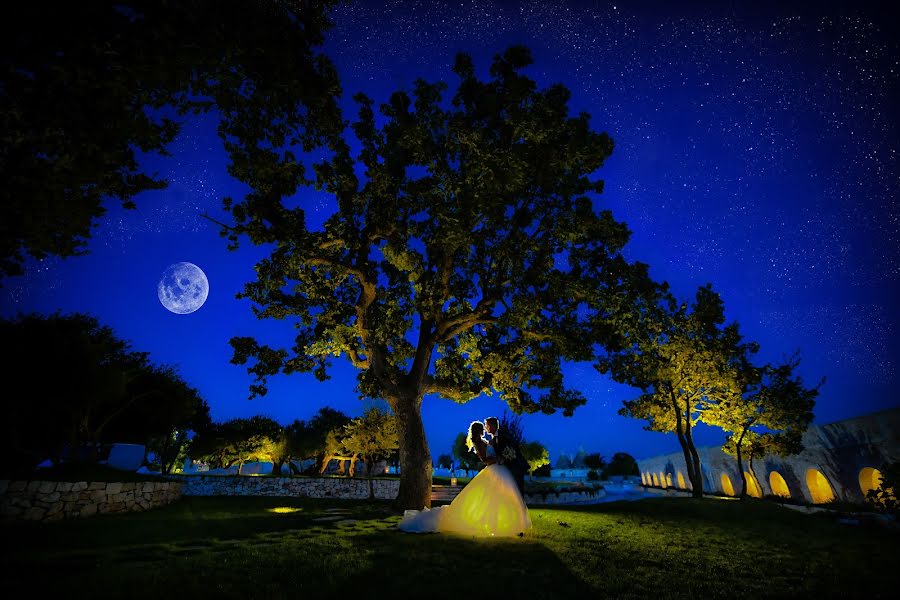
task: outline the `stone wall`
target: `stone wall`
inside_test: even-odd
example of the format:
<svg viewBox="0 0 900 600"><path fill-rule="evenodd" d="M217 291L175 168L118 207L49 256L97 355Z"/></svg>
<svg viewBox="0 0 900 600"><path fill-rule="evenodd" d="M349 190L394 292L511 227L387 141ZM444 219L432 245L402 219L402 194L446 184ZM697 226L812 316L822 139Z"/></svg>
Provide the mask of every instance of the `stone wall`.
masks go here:
<svg viewBox="0 0 900 600"><path fill-rule="evenodd" d="M181 497L182 485L176 482L86 482L18 481L1 480L0 485L0 516L5 519L21 519L46 521L93 516L97 514L147 510L166 505Z"/></svg>
<svg viewBox="0 0 900 600"><path fill-rule="evenodd" d="M230 476L185 475L176 477L183 485L183 496L285 496L318 498L367 499L369 495L369 479L344 478L340 477L305 478ZM377 478L371 480L376 499L393 500L397 496L399 489L399 479L391 478Z"/></svg>
<svg viewBox="0 0 900 600"><path fill-rule="evenodd" d="M802 502L818 503L830 496L837 500L859 503L864 502L864 490L871 485L871 473L887 464L900 460L900 409L894 409L837 422L808 428L803 438L804 451L789 457L768 456L754 461L753 470L744 459L744 469L748 479L748 492L752 495L785 495ZM699 448L704 491L735 495L741 492L741 475L738 471L736 459L727 455L718 447ZM683 478L685 489L690 489L683 453L679 452L640 460L638 464L645 484L657 487L679 488Z"/></svg>
<svg viewBox="0 0 900 600"><path fill-rule="evenodd" d="M527 506L538 505L564 504L568 505L593 503L606 496L606 492L601 489L593 489L594 490L560 492L559 494L551 491L546 494L526 494L525 501Z"/></svg>

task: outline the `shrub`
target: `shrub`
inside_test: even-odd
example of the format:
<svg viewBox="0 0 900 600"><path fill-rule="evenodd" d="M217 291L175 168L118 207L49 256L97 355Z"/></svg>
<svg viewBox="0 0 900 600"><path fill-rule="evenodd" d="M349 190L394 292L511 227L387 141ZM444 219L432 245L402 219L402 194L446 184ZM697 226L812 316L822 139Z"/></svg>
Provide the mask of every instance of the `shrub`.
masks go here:
<svg viewBox="0 0 900 600"><path fill-rule="evenodd" d="M866 498L867 502L873 505L878 511L890 514L897 514L900 507L895 491L900 488L900 461L885 466L882 470L882 476L880 484L877 488L868 491Z"/></svg>
<svg viewBox="0 0 900 600"><path fill-rule="evenodd" d="M592 469L592 470L588 471L587 475L587 479L592 481L596 481L600 479L600 476L597 471Z"/></svg>

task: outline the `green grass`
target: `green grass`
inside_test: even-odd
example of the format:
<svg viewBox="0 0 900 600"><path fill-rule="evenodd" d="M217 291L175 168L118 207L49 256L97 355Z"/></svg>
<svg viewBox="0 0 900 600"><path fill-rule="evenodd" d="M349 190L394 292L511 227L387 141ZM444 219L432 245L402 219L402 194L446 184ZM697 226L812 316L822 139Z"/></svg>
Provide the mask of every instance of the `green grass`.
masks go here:
<svg viewBox="0 0 900 600"><path fill-rule="evenodd" d="M665 498L577 507L532 507L533 528L521 538L479 540L444 534L406 534L395 530L400 517L384 503L306 499L302 498L186 498L168 507L149 512L52 523L7 523L1 527L5 589L19 582L30 598L57 592L67 597L122 598L276 598L345 597L360 591L368 598L461 598L470 594L516 598L642 598L893 597L900 536L883 528L839 524L833 517L800 514L766 502ZM284 513L271 512L279 507L297 510Z"/></svg>

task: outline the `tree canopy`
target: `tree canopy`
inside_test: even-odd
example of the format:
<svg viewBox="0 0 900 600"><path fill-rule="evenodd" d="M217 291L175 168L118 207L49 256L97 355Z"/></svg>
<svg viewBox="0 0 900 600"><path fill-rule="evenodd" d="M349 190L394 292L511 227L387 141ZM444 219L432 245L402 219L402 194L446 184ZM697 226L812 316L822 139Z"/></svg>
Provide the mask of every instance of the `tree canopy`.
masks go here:
<svg viewBox="0 0 900 600"><path fill-rule="evenodd" d="M335 100L341 93L334 68L326 58L314 52L329 25L325 10L335 2L242 2L235 0L123 0L114 2L62 3L33 2L16 4L15 14L0 23L0 180L0 276L21 274L25 257L70 256L84 253L92 228L105 211L104 199L115 199L127 208L134 208L134 197L143 191L162 188L167 183L140 167L138 153L167 154L167 147L179 132L183 116L214 110L219 120L219 133L230 156L229 173L261 194L272 193L268 181L260 187L260 175L277 166L286 178L302 175L303 169L284 148L318 146L325 132L340 124Z"/></svg>
<svg viewBox="0 0 900 600"><path fill-rule="evenodd" d="M95 458L100 443L127 442L146 444L153 438L203 425L208 420L209 408L196 390L187 384L173 367L152 363L148 353L131 350L130 343L116 336L113 330L87 315L77 313L69 315L56 314L48 316L36 314L24 315L12 320L0 320L0 336L10 348L15 348L0 365L0 377L7 382L28 382L23 395L4 394L2 400L3 419L0 423L0 439L4 445L4 458L11 464L19 464L25 472L46 458L57 460L78 456L88 447L93 452L84 458Z"/></svg>
<svg viewBox="0 0 900 600"><path fill-rule="evenodd" d="M580 392L564 385L561 368L564 360L590 360L595 342L603 345L619 326L620 312L628 310L630 290L646 278L646 265L628 263L620 254L630 232L606 210L596 211L590 194L602 192L603 182L591 176L613 151L609 135L593 131L587 113L569 116L569 91L559 83L542 90L521 71L532 63L529 49L515 45L493 59L489 81L480 81L469 56L459 53L452 67L460 82L449 104L442 99L446 84L416 80L411 94L397 90L380 109L385 121L378 126L372 99L358 93L359 115L352 128L362 150L355 158L343 137L331 140L331 155L315 165L315 187L335 197L337 208L320 229L308 229L302 202L287 201L301 181L285 159L276 173L268 173L271 193L226 202L235 220L223 230L235 246L243 237L255 244L272 244L271 254L257 264L257 280L247 284L242 295L255 303L258 318L291 318L298 332L292 349L273 348L251 337L233 338L234 360L258 377L250 396L266 393L266 379L275 374L311 371L324 380L333 357L344 356L357 368L360 394L387 399L400 424L401 485L397 503L404 508L421 508L430 501L431 460L419 412L423 396L432 394L463 403L483 394L497 393L516 412L571 413L586 400Z"/></svg>

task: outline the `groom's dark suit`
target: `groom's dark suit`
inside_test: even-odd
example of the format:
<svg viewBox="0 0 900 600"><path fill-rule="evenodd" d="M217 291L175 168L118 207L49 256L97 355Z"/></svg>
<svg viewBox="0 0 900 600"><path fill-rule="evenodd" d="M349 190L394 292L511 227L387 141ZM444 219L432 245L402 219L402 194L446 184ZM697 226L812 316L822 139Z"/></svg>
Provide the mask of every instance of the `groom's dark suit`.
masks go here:
<svg viewBox="0 0 900 600"><path fill-rule="evenodd" d="M522 455L520 449L515 443L504 436L502 431L498 431L490 440L490 444L494 449L499 464L506 466L514 477L518 488L524 499L525 492L524 485L524 476L528 469L528 464ZM515 458L511 459L504 456L504 452L507 448L511 448L515 453Z"/></svg>

